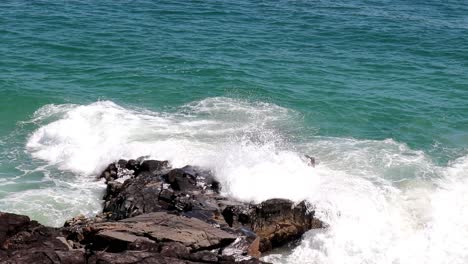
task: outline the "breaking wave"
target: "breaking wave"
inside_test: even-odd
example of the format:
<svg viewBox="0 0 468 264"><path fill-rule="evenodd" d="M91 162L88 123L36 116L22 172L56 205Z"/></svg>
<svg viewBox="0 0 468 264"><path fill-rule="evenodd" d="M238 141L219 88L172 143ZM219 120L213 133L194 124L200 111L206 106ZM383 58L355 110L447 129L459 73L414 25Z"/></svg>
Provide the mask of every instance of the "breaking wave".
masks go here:
<svg viewBox="0 0 468 264"><path fill-rule="evenodd" d="M459 263L468 263L468 245L465 240L468 236L468 156L457 159L446 166L437 166L423 151L413 150L404 144L393 140L364 140L300 135L301 115L288 109L267 103L245 101L221 97L215 97L191 103L168 112L158 112L121 106L109 101L101 101L86 105L47 105L37 110L30 122L39 126L29 137L26 148L33 158L47 163L42 169L53 184L42 189L17 192L2 199L2 209L14 203L10 210L28 214L34 212L45 223L61 225L64 220L80 213L93 214L100 210L103 185L94 178L108 163L121 158L133 158L146 155L156 159L167 159L176 167L192 163L212 169L222 183L224 194L251 202L277 197L298 201L306 199L314 206L317 216L330 225L327 229L308 232L294 249L270 254L264 259L277 263ZM319 162L315 168L308 166L303 154L314 155Z"/></svg>

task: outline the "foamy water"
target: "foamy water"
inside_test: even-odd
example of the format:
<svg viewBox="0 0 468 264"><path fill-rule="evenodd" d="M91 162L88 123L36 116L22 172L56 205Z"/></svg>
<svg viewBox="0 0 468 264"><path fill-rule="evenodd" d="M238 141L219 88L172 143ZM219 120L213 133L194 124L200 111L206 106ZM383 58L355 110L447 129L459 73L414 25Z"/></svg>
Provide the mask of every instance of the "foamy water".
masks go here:
<svg viewBox="0 0 468 264"><path fill-rule="evenodd" d="M300 127L300 119L294 111L271 104L250 102L217 97L191 103L171 112L157 112L120 106L110 101L103 101L85 105L47 105L38 110L30 121L39 127L28 139L26 149L34 158L45 161L48 165L41 168L55 184L37 191L22 191L6 197L2 203L14 205L11 209L20 213L42 212L47 223L57 225L78 213L94 214L100 210L103 184L94 178L108 163L121 158L133 158L146 155L156 159L167 159L176 167L193 164L211 168L222 183L224 194L248 201L257 201L278 197L299 201L305 199L311 203L318 217L329 225L327 229L307 233L297 247L290 252L266 256L265 260L277 263L464 263L468 263L468 245L465 240L468 236L468 157L462 157L443 167L435 165L423 151L412 150L408 146L390 139L378 141L343 138L328 138L311 136L305 139L295 139L294 127ZM318 165L314 168L308 166L303 154L309 154L317 157Z"/></svg>

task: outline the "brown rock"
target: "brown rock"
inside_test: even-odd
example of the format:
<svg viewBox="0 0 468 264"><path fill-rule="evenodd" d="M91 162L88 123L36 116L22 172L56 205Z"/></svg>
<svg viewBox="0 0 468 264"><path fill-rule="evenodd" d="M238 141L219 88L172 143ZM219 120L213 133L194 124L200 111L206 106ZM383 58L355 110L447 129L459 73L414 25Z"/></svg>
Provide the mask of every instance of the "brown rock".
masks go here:
<svg viewBox="0 0 468 264"><path fill-rule="evenodd" d="M210 171L190 166L171 170L167 161L147 160L143 157L136 160L120 160L109 165L101 175L107 183L104 212L93 218L78 216L66 222L64 227L59 229L43 226L25 216L0 213L0 263L87 263L91 264L116 263L210 263L231 264L235 263L254 264L264 263L257 259L261 253L295 240L299 238L309 229L322 227L322 223L314 217L314 211L309 210L305 202L297 204L285 199L272 199L259 204L250 204L232 200L219 194L220 187ZM125 176L125 181L116 180Z"/></svg>
<svg viewBox="0 0 468 264"><path fill-rule="evenodd" d="M9 236L14 234L19 231L30 223L30 219L26 216L13 214L9 213L1 213L0 211L0 243L2 248L6 248L9 246L6 244L4 244Z"/></svg>
<svg viewBox="0 0 468 264"><path fill-rule="evenodd" d="M41 264L49 264L53 263L64 264L81 264L86 263L85 253L81 251L56 251L46 248L41 249L25 250L16 251L7 259L0 259L0 264L24 264L28 263Z"/></svg>
<svg viewBox="0 0 468 264"><path fill-rule="evenodd" d="M314 218L314 211L309 211L304 201L296 205L292 201L284 199L271 199L256 205L240 205L228 206L223 210L223 214L228 224L232 227L246 227L255 232L260 239L259 244L259 252L265 252L299 238L307 231L314 228L323 228L322 224L318 219Z"/></svg>
<svg viewBox="0 0 468 264"><path fill-rule="evenodd" d="M161 254L168 257L182 258L186 259L190 253L189 249L187 247L180 243L176 242L167 242L169 243L164 243L164 244L161 248L160 254Z"/></svg>
<svg viewBox="0 0 468 264"><path fill-rule="evenodd" d="M86 240L100 241L94 245L101 248L105 246L113 252L126 249L128 244L133 242L140 237L145 237L155 241L168 241L177 242L194 250L205 248L219 247L227 245L235 240L236 236L212 226L196 218L191 218L170 214L163 212L156 212L122 220L118 222L98 223L90 226L91 232L88 232Z"/></svg>
<svg viewBox="0 0 468 264"><path fill-rule="evenodd" d="M260 239L258 236L249 246L247 249L247 253L248 255L256 258L260 258L261 254L260 249Z"/></svg>
<svg viewBox="0 0 468 264"><path fill-rule="evenodd" d="M167 257L161 255L157 253L148 252L130 251L127 251L119 253L99 252L92 256L88 260L88 264L133 264L137 263L142 264L190 264L194 262L192 262L175 258Z"/></svg>

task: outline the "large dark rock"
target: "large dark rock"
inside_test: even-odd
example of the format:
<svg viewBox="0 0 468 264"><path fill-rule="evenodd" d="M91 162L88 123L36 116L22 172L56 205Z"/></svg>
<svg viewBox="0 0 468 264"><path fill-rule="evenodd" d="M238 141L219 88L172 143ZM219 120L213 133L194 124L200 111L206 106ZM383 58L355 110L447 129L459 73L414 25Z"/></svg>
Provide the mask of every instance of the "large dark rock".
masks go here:
<svg viewBox="0 0 468 264"><path fill-rule="evenodd" d="M67 222L65 227L58 229L43 226L25 216L5 213L0 213L0 225L3 231L2 246L0 250L0 263L18 264L29 263L53 263L76 264L88 263L92 264L111 263L224 263L247 263L258 264L265 263L255 259L250 259L239 261L230 256L225 256L218 253L237 238L235 234L230 233L215 227L198 219L161 212L145 214L115 222L110 222L103 219L89 219L82 216L77 217ZM81 237L72 233L80 229Z"/></svg>
<svg viewBox="0 0 468 264"><path fill-rule="evenodd" d="M109 212L111 215L111 219L119 220L148 212L153 212L160 211L165 209L165 204L160 203L157 198L159 193L161 193L163 183L160 177L147 172L143 173L140 173L138 177L130 180L127 180L122 184L110 182L106 196L105 194L104 212Z"/></svg>
<svg viewBox="0 0 468 264"><path fill-rule="evenodd" d="M309 210L304 201L295 205L292 201L284 199L271 199L256 205L241 205L227 206L222 213L230 227L246 227L255 232L260 239L259 251L265 252L299 238L307 231L311 229L324 227L322 222L314 217L314 211Z"/></svg>
<svg viewBox="0 0 468 264"><path fill-rule="evenodd" d="M314 211L309 209L304 202L295 205L292 201L281 199L272 199L256 205L229 200L219 195L219 184L214 178L209 171L203 170L197 167L188 166L170 170L163 170L168 168L164 162L151 161L144 167L153 169L146 169L133 178L128 180L122 185L109 182L104 211L112 215L111 218L117 220L146 213L166 211L180 213L186 216L197 218L211 224L217 224L222 228L226 229L230 227L230 231L244 237L242 241L237 244L237 248L230 248L230 252L247 252L251 255L258 256L260 252L265 252L299 238L307 231L313 228L322 228L322 223L314 217ZM253 237L245 234L245 232L251 232Z"/></svg>
<svg viewBox="0 0 468 264"><path fill-rule="evenodd" d="M29 225L30 221L29 217L25 216L7 213L0 213L0 242L1 248L8 248L8 243L5 244L5 243L9 237L17 233L22 229L23 229Z"/></svg>
<svg viewBox="0 0 468 264"><path fill-rule="evenodd" d="M1 236L0 241L1 245L0 249L8 252L14 250L37 248L52 248L56 250L61 250L68 249L68 246L58 239L61 235L58 229L43 226L34 221L32 221L26 216L7 213L0 213L0 234Z"/></svg>
<svg viewBox="0 0 468 264"><path fill-rule="evenodd" d="M25 216L4 213L0 213L0 263L126 263L248 263L255 264L264 263L258 260L262 253L300 238L303 233L313 228L323 228L322 223L314 217L314 212L303 202L296 204L286 199L272 199L259 204L253 204L237 201L220 195L221 186L210 171L193 166L171 169L167 161L146 160L140 158L136 160L120 160L109 165L100 176L106 180L107 188L104 198L104 209L102 213L93 218L78 216L66 222L63 228L51 228L43 226Z"/></svg>
<svg viewBox="0 0 468 264"><path fill-rule="evenodd" d="M142 172L148 172L154 174L155 174L165 169L167 169L170 167L168 161L149 160L145 160L140 164L138 168L135 172L135 175L137 175Z"/></svg>
<svg viewBox="0 0 468 264"><path fill-rule="evenodd" d="M76 250L71 250L71 246L63 236L61 230L43 226L35 221L32 221L26 216L7 213L0 213L0 263L16 263L20 264L27 263L84 263L85 259L84 251Z"/></svg>
<svg viewBox="0 0 468 264"><path fill-rule="evenodd" d="M134 176L143 173L147 172L152 174L156 174L166 169L170 168L169 161L148 160L144 160L144 157L141 157L136 160L131 159L127 161L122 159L116 162L109 164L100 175L99 178L102 178L106 180L106 183L111 181L116 180L125 176Z"/></svg>
<svg viewBox="0 0 468 264"><path fill-rule="evenodd" d="M191 191L196 189L197 188L196 184L197 184L195 175L187 173L182 169L175 169L170 171L165 175L163 177L166 182L170 184L171 188L176 191Z"/></svg>
<svg viewBox="0 0 468 264"><path fill-rule="evenodd" d="M260 251L265 252L299 238L307 231L311 229L322 228L324 223L314 217L315 212L308 209L305 202L294 205L291 201L282 199L271 199L253 207L254 211L255 209L250 225L251 229L260 237Z"/></svg>
<svg viewBox="0 0 468 264"><path fill-rule="evenodd" d="M122 184L112 180L108 182L108 187L105 197L104 212L110 214L111 219L118 220L146 213L163 211L186 212L188 216L202 218L206 220L215 219L220 216L216 199L219 188L219 184L212 176L209 172L191 166L187 166L179 169L167 170L167 162L153 161L144 161L137 174L127 180ZM109 165L110 169L114 166Z"/></svg>

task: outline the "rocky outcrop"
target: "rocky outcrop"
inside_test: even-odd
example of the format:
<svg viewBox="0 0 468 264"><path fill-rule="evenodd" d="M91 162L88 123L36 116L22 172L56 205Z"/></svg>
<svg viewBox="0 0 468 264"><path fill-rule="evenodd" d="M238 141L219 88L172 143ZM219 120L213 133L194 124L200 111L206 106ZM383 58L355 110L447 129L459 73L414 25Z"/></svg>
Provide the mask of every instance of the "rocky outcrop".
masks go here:
<svg viewBox="0 0 468 264"><path fill-rule="evenodd" d="M85 255L84 250L72 250L66 239L59 229L52 228L43 226L34 221L30 221L29 217L7 213L0 213L0 263L85 263Z"/></svg>
<svg viewBox="0 0 468 264"><path fill-rule="evenodd" d="M220 248L233 242L237 236L215 227L196 218L190 218L165 212L155 212L121 220L117 222L112 222L96 223L89 226L86 231L85 239L94 242L93 247L97 249L102 249L106 248L111 251L117 251L122 248L127 249L138 240L151 244L152 242L167 241L179 243L191 251L198 251L204 249ZM114 246L118 248L114 250L112 247Z"/></svg>
<svg viewBox="0 0 468 264"><path fill-rule="evenodd" d="M163 212L157 212L126 219L116 222L110 222L106 221L98 222L80 217L68 222L69 226L57 229L43 226L25 216L6 213L0 213L1 246L0 251L0 263L18 264L31 263L56 263L77 264L86 263L90 264L115 263L129 264L134 263L223 263L227 264L242 263L258 264L263 263L257 259L220 254L219 250L229 245L237 239L235 235L224 231L195 218L189 218ZM82 233L79 237L75 234L77 230Z"/></svg>
<svg viewBox="0 0 468 264"><path fill-rule="evenodd" d="M141 158L137 160L120 160L109 165L100 176L107 182L107 188L104 198L104 208L102 213L93 218L78 216L66 222L64 227L56 229L42 226L26 217L12 214L0 214L0 263L251 263L263 263L258 259L262 253L299 238L308 230L323 227L322 223L314 217L314 211L309 208L305 202L297 204L285 199L272 199L259 204L244 203L223 197L220 193L221 187L210 172L197 167L190 166L172 169L167 161L145 160Z"/></svg>
<svg viewBox="0 0 468 264"><path fill-rule="evenodd" d="M190 166L170 170L166 161L144 161L140 167L132 174L127 171L122 171L122 177L130 175L133 177L121 183L116 181L109 181L103 211L110 214L110 218L116 220L122 219L145 213L151 212L166 211L179 212L189 216L215 220L219 211L216 199L226 199L218 195L219 189L219 184L209 172L196 167ZM111 163L104 173L106 175L112 175L120 168Z"/></svg>
<svg viewBox="0 0 468 264"><path fill-rule="evenodd" d="M290 201L283 199L271 199L256 205L241 205L227 206L222 213L226 221L230 227L240 227L247 228L256 234L260 240L259 243L259 252L266 252L272 249L283 245L288 242L298 239L307 231L311 229L324 227L322 222L314 217L314 211L309 211L304 201L295 205Z"/></svg>

